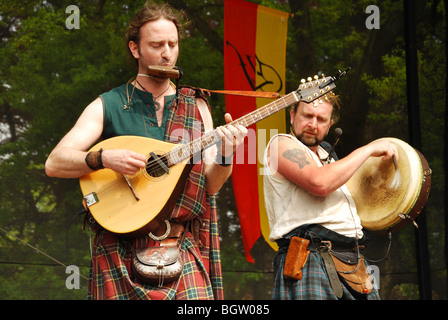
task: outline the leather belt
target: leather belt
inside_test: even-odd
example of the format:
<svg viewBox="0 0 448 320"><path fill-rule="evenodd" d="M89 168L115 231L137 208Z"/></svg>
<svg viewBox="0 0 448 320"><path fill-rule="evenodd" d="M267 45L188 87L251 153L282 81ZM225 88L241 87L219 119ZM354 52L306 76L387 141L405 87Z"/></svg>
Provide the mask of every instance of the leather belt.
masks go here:
<svg viewBox="0 0 448 320"><path fill-rule="evenodd" d="M347 244L340 244L315 238L306 238L310 241L308 245L307 249L311 251L319 251L321 247L326 245L325 244L327 243L331 245L331 250L334 251L357 252L359 246L359 249L363 249L365 247L361 245L351 244L353 245ZM289 245L290 239L287 239L284 238L276 240L277 245L278 244L279 248L283 248L287 249Z"/></svg>
<svg viewBox="0 0 448 320"><path fill-rule="evenodd" d="M357 252L359 246L359 249L363 249L365 247L353 244L352 245L346 244L339 244L329 241L322 240L318 239L311 239L309 244L308 246L308 250L312 250L319 251L322 247L327 246L329 245L332 251L351 252Z"/></svg>
<svg viewBox="0 0 448 320"><path fill-rule="evenodd" d="M319 251L323 259L329 279L332 288L335 294L338 298L341 298L343 294L343 290L339 278L337 271L332 258L329 253L329 247L327 246L322 246Z"/></svg>

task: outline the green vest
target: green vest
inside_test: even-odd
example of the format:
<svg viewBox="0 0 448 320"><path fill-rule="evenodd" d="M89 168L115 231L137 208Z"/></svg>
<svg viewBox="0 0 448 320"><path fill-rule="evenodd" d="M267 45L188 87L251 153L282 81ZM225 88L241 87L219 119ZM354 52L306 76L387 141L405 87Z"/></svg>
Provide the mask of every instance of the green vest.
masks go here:
<svg viewBox="0 0 448 320"><path fill-rule="evenodd" d="M131 84L128 85L128 95L126 92L126 83L99 96L103 100L104 111L104 121L103 126L104 128L102 138L106 139L117 136L126 135L131 135L148 137L164 141L167 122L170 111L170 108L175 100L175 95L166 96L162 125L160 128L158 125L155 108L152 94L138 89ZM128 96L133 96L129 108L124 108L128 103Z"/></svg>

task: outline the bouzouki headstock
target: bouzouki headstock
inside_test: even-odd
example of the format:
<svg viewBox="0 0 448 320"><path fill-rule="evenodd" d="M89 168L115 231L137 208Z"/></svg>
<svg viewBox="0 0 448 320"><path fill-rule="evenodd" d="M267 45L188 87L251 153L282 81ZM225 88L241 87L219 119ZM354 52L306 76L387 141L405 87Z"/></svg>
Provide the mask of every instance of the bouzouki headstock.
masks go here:
<svg viewBox="0 0 448 320"><path fill-rule="evenodd" d="M337 76L328 76L322 75L321 79L319 76L315 75L314 78L308 77L307 80L303 79L301 80L301 84L296 92L300 101L307 103L311 103L312 101L315 108L319 103L323 103L323 99L328 100L328 95L333 96L335 95L332 91L336 86L335 81L339 79L347 73L351 69L350 66L347 70L343 71L339 70Z"/></svg>

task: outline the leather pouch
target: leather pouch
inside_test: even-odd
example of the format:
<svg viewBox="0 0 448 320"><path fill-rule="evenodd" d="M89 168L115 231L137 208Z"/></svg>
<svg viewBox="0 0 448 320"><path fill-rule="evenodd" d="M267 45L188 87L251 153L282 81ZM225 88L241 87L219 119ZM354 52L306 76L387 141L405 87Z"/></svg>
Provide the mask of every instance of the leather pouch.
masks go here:
<svg viewBox="0 0 448 320"><path fill-rule="evenodd" d="M360 257L359 259L344 261L335 256L331 251L330 254L334 263L336 269L344 284L352 289L357 292L363 294L369 294L372 290L373 287L371 275L367 273L367 269L365 263L364 258Z"/></svg>
<svg viewBox="0 0 448 320"><path fill-rule="evenodd" d="M285 261L283 276L290 279L299 280L302 278L302 270L307 260L309 253L307 249L309 242L309 240L295 236L290 239L290 243L288 249Z"/></svg>
<svg viewBox="0 0 448 320"><path fill-rule="evenodd" d="M160 288L164 284L173 282L179 278L182 272L183 267L183 263L181 255L180 246L183 241L184 236L178 245L178 240L184 232L184 227L179 224L174 224L173 222L169 235L161 241L159 246L154 246L134 249L132 260L132 268L133 274L137 279L143 283L158 285Z"/></svg>
<svg viewBox="0 0 448 320"><path fill-rule="evenodd" d="M135 250L132 263L134 275L143 283L154 284L161 286L165 283L170 283L179 278L182 272L183 264L181 257L179 248L176 246L160 246L158 247L153 247L138 249Z"/></svg>

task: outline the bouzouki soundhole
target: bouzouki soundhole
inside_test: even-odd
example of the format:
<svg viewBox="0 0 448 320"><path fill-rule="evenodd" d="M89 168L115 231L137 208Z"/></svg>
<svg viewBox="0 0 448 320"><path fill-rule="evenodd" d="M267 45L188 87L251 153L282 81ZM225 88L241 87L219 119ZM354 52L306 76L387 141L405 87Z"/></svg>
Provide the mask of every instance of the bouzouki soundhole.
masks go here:
<svg viewBox="0 0 448 320"><path fill-rule="evenodd" d="M157 155L156 153L152 152L151 152L149 156L145 170L146 170L146 172L150 177L157 178L164 176L164 175L169 173L168 163L168 159L164 156Z"/></svg>

